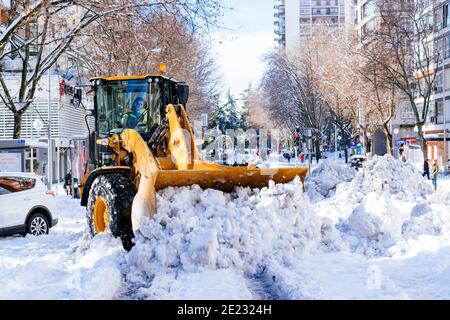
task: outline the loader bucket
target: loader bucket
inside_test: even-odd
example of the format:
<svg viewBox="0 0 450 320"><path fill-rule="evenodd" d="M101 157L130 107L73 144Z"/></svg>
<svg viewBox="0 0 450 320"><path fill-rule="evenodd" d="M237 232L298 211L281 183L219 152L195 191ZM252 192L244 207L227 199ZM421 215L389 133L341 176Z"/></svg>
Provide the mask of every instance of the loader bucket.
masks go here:
<svg viewBox="0 0 450 320"><path fill-rule="evenodd" d="M155 184L155 189L160 190L169 187L178 187L189 186L197 184L203 189L208 189L208 188L220 190L224 192L232 192L235 187L241 187L260 188L267 187L270 180L272 180L276 183L286 183L294 180L298 175L303 183L308 170L305 168L259 168L237 167L229 167L205 163L200 165L195 165L193 170L159 170Z"/></svg>

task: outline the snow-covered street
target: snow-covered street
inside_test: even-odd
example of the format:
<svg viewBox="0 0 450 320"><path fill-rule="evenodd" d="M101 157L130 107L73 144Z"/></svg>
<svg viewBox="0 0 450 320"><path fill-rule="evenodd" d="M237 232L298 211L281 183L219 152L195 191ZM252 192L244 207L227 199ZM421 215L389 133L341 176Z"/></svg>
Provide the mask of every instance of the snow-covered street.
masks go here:
<svg viewBox="0 0 450 320"><path fill-rule="evenodd" d="M440 189L434 194L430 184L410 165L384 157L369 163L366 169L358 173L332 161L323 162L307 180L304 194L299 180L285 185L271 185L263 190L237 189L232 195L213 190L202 190L196 186L177 189L169 188L158 193L158 215L143 226L132 251L128 253L123 250L120 241L107 234L90 239L87 232L84 209L79 206L79 201L58 195L59 223L48 236L0 238L0 298L7 299L450 299L450 180L439 180Z"/></svg>

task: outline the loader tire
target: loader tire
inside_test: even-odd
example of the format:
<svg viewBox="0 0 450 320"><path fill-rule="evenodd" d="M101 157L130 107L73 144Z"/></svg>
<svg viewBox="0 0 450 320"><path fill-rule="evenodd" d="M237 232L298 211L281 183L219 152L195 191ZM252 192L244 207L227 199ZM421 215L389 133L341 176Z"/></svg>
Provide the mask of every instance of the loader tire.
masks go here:
<svg viewBox="0 0 450 320"><path fill-rule="evenodd" d="M133 200L136 192L132 183L127 177L121 174L107 174L97 178L94 182L90 191L86 214L89 228L92 236L109 230L113 236L121 239L124 249L128 251L132 248L133 244L132 240L134 236L132 228L131 215L131 209Z"/></svg>

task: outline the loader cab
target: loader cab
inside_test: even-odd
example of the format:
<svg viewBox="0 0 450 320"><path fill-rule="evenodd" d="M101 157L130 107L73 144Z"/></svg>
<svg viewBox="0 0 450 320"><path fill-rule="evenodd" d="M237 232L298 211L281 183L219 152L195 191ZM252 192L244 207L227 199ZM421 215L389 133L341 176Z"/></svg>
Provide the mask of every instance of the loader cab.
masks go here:
<svg viewBox="0 0 450 320"><path fill-rule="evenodd" d="M120 134L126 129L132 129L137 131L143 136L151 136L166 117L166 107L170 104L182 104L186 106L188 99L189 87L183 82L179 82L161 75L146 75L144 76L131 76L104 78L96 78L91 80L95 94L94 105L94 113L96 125L95 135L95 139L108 137L114 134ZM108 160L110 157L100 150L95 150L98 166L109 165Z"/></svg>
<svg viewBox="0 0 450 320"><path fill-rule="evenodd" d="M95 95L96 130L101 138L114 134L120 133L125 129L133 129L143 134L149 133L157 127L165 117L166 107L169 104L181 104L186 105L188 90L185 84L157 75L146 75L148 76L128 77L98 78L92 80L94 85Z"/></svg>

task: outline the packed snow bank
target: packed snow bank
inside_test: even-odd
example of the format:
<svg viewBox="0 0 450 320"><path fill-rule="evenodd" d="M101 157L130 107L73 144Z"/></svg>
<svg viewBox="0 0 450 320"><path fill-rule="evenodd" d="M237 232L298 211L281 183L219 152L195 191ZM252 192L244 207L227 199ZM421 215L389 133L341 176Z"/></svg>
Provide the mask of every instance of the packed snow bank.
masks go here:
<svg viewBox="0 0 450 320"><path fill-rule="evenodd" d="M384 253L384 249L393 245L398 241L402 239L402 227L405 221L410 218L411 212L408 210L402 210L391 198L389 192L385 191L381 193L371 192L365 197L362 203L355 208L349 218L342 225L340 230L347 231L347 237L343 237L355 247L357 251L370 256ZM348 236L354 236L354 239Z"/></svg>
<svg viewBox="0 0 450 320"><path fill-rule="evenodd" d="M305 188L309 196L312 201L319 201L325 198L333 197L337 185L343 182L350 182L355 176L357 172L356 170L330 160L326 160L320 164L320 166L311 172L305 179Z"/></svg>
<svg viewBox="0 0 450 320"><path fill-rule="evenodd" d="M423 178L412 162L405 162L395 159L389 155L382 157L375 157L373 161L368 161L365 165L363 169L358 172L355 177L350 183L341 185L342 189L337 191L337 193L352 193L361 199L366 195L372 192L382 192L387 191L394 199L403 200L419 201L425 199L428 195L432 193L432 188Z"/></svg>
<svg viewBox="0 0 450 320"><path fill-rule="evenodd" d="M424 203L432 192L431 186L423 178L412 163L396 160L390 155L382 157L376 157L372 160L365 163L364 168L356 173L350 181L337 184L334 196L314 203L314 209L320 216L330 218L336 225L342 239L353 251L370 256L386 254L388 248L407 237L416 237L421 234L435 234L439 232L435 225L433 218L420 217L431 211L426 207L414 206L418 203ZM312 179L318 181L315 186L321 185L322 181L332 180L338 174L336 169L331 165L324 165Z"/></svg>
<svg viewBox="0 0 450 320"><path fill-rule="evenodd" d="M258 268L269 258L282 261L316 251L322 246L322 240L326 240L330 237L329 233L322 229L322 220L313 212L306 195L302 192L301 180L297 179L292 183L276 185L272 182L268 188L259 189L239 188L231 195L213 189L203 190L196 186L180 188L168 188L158 193L158 212L154 219L146 221L141 228L142 236L137 237L135 246L127 257L128 267L127 280L133 282L145 281L145 277L152 277L162 271L181 270L188 272L233 268L252 274L258 272Z"/></svg>

